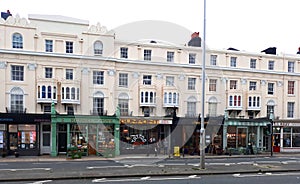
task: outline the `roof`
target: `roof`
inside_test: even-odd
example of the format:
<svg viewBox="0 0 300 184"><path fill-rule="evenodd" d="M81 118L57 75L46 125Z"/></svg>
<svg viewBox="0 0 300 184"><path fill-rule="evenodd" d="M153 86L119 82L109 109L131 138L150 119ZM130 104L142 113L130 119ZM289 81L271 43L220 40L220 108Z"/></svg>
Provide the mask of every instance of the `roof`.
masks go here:
<svg viewBox="0 0 300 184"><path fill-rule="evenodd" d="M52 15L36 14L29 14L28 17L29 20L43 20L56 22L73 23L78 24L82 24L89 25L89 21L75 18L59 15Z"/></svg>

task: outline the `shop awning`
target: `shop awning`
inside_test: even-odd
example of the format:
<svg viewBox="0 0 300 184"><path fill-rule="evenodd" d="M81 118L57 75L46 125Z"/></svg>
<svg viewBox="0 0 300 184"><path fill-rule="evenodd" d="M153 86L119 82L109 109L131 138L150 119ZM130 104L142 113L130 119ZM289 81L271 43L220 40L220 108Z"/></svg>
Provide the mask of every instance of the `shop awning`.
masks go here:
<svg viewBox="0 0 300 184"><path fill-rule="evenodd" d="M241 122L237 121L229 121L225 122L225 125L232 126L267 126L268 122L244 122L246 121Z"/></svg>

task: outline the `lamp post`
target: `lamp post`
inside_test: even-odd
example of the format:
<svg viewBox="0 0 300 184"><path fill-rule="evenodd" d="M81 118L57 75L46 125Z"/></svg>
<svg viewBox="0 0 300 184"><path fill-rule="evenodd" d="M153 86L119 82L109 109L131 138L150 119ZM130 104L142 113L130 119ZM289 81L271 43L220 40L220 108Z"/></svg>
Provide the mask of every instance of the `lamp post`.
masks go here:
<svg viewBox="0 0 300 184"><path fill-rule="evenodd" d="M205 78L206 80L205 73L205 63L206 45L206 41L205 43L206 37L206 0L204 0L204 9L203 25L203 29L202 48L202 98L201 102L202 102L201 116L201 120L200 139L199 145L200 149L200 163L201 169L205 169L205 148L204 150L205 142L205 137L204 120L204 116L205 98Z"/></svg>
<svg viewBox="0 0 300 184"><path fill-rule="evenodd" d="M271 157L273 157L273 129L274 115L273 110L271 110L270 113L270 118L269 116L270 121L271 125L270 123L270 127L271 141Z"/></svg>

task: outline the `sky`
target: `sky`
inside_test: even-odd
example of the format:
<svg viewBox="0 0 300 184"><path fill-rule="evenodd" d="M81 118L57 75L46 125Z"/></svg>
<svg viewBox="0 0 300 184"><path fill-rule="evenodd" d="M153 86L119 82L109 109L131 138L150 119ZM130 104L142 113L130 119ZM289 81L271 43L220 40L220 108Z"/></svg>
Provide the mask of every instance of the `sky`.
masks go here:
<svg viewBox="0 0 300 184"><path fill-rule="evenodd" d="M215 49L225 49L232 47L242 51L258 53L269 47L277 47L277 53L295 54L300 46L300 24L298 20L300 3L298 0L206 0L206 44L208 48ZM86 0L82 1L58 0L45 1L39 0L0 0L0 5L2 13L9 9L14 17L17 13L23 18L28 18L28 14L38 14L61 15L86 20L93 25L97 24L98 22L109 30L118 28L133 23L141 21L161 21L177 25L191 32L199 32L201 38L203 35L204 16L203 9L204 0L187 0L183 1L175 0L153 0L149 1L141 0ZM151 30L155 32L162 32L165 27L155 26ZM168 30L167 33L172 34L172 30Z"/></svg>

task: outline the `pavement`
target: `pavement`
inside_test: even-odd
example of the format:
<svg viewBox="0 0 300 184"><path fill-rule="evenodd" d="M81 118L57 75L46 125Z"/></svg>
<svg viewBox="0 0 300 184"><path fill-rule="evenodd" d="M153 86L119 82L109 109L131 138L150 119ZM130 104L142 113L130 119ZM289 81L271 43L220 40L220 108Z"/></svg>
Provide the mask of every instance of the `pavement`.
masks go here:
<svg viewBox="0 0 300 184"><path fill-rule="evenodd" d="M75 162L99 160L109 160L120 161L128 159L140 160L149 159L155 160L166 159L199 159L200 162L200 156L189 156L189 155L173 158L175 157L170 158L165 155L157 155L159 156L151 155L148 156L144 155L123 155L112 158L107 158L92 156L85 156L80 159L66 159L65 154L57 157L52 157L48 155L41 156L21 156L17 158L13 156L8 156L4 158L0 158L0 182L7 181L43 180L47 179L51 180L64 179L102 178L125 177L163 176L194 175L232 174L255 173L286 172L300 172L299 161L292 164L288 164L280 162L276 163L254 164L256 163L240 164L212 164L206 162L205 169L201 169L199 164L173 165L161 165L159 164L145 165L108 167L101 167L94 169L82 169L78 170L75 168L67 171L63 168L50 170L36 170L32 171L28 170L21 170L14 173L14 170L9 170L5 169L4 162L23 162L27 161L36 163L51 162L61 162L68 161ZM270 153L264 153L266 154L252 155L206 155L205 158L210 159L221 159L228 158L232 159L242 157L270 157ZM300 153L291 153L289 154L277 153L272 156L275 157L300 157Z"/></svg>

